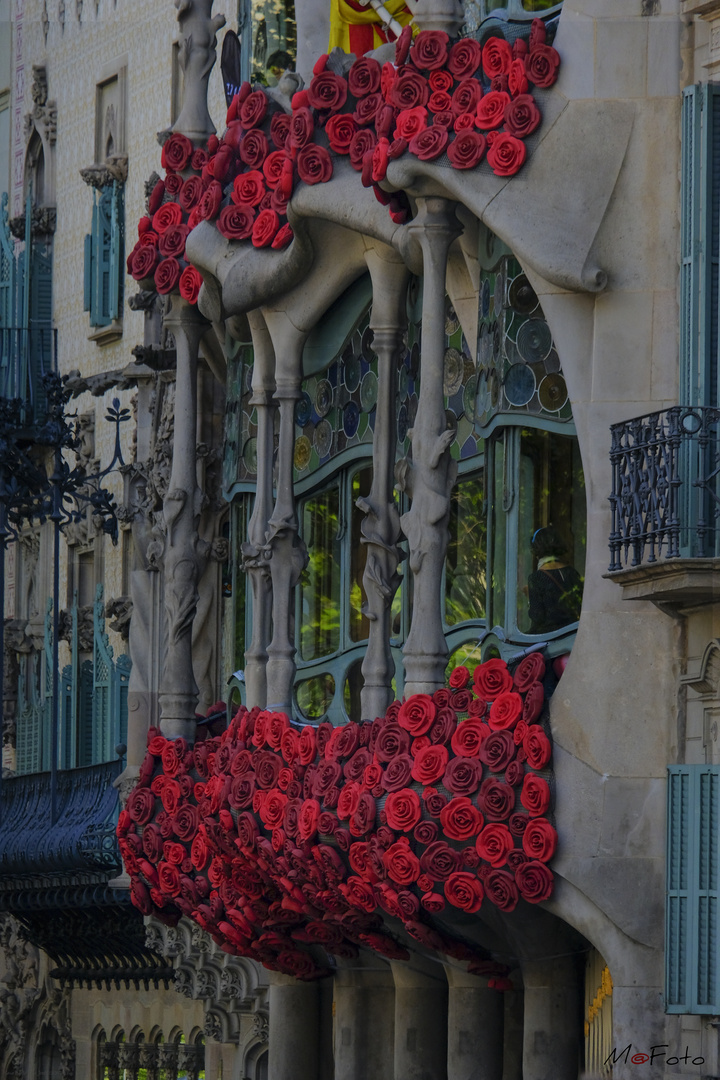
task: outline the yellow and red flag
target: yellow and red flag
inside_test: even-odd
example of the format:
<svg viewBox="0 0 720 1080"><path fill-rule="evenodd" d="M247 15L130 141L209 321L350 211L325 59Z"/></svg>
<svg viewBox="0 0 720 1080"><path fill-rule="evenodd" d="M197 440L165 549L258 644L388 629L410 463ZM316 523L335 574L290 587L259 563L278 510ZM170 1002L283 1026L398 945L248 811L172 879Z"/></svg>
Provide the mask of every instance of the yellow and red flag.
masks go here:
<svg viewBox="0 0 720 1080"><path fill-rule="evenodd" d="M393 34L388 34L379 15L370 5L363 6L356 0L331 0L329 51L338 46L347 53L353 53L359 57L383 44L394 40ZM403 27L411 21L412 14L405 4L405 0L385 0L384 5L392 17Z"/></svg>

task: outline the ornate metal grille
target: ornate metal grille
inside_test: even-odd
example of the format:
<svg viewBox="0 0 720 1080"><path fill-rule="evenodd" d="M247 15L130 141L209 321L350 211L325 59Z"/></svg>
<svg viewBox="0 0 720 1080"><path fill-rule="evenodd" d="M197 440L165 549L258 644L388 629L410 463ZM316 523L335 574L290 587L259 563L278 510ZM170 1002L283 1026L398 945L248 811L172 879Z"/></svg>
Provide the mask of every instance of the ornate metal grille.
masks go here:
<svg viewBox="0 0 720 1080"><path fill-rule="evenodd" d="M611 554L610 572L620 570L625 565L637 566L644 562L653 563L659 558L712 557L720 555L720 409L705 407L675 407L612 425L611 461L613 476L611 496L612 526L609 543Z"/></svg>

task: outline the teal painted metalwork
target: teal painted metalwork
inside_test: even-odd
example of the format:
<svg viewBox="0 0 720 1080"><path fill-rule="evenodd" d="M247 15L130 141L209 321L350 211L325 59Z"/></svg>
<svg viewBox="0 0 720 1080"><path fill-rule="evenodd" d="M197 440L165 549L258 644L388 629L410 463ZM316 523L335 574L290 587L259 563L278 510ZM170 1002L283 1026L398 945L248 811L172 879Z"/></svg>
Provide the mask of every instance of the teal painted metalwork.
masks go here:
<svg viewBox="0 0 720 1080"><path fill-rule="evenodd" d="M90 312L90 325L99 327L108 325L119 318L122 311L124 243L124 206L123 187L116 182L103 188L100 198L94 190L91 233L85 237L84 296L84 309Z"/></svg>

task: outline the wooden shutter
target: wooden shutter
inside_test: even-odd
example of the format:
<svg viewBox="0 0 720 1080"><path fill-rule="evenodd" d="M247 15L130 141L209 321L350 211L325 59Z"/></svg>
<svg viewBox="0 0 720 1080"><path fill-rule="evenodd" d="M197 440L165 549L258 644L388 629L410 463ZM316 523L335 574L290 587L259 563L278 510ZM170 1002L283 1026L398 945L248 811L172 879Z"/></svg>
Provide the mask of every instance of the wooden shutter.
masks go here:
<svg viewBox="0 0 720 1080"><path fill-rule="evenodd" d="M718 934L720 815L720 766L669 766L668 794L667 892L666 909L666 1010L671 1013L715 1014L720 1012L720 952Z"/></svg>
<svg viewBox="0 0 720 1080"><path fill-rule="evenodd" d="M109 255L109 300L108 313L110 320L116 320L120 318L122 313L122 290L124 274L124 208L123 189L115 182L112 188L110 222Z"/></svg>

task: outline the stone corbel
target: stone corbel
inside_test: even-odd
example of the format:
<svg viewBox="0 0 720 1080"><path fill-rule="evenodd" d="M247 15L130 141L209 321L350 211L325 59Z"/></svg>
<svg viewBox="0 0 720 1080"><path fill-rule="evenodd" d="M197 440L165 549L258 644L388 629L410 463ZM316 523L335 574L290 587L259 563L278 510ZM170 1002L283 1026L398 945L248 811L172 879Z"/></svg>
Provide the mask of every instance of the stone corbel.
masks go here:
<svg viewBox="0 0 720 1080"><path fill-rule="evenodd" d="M88 167L80 169L80 176L87 185L100 190L116 182L121 185L126 184L128 173L128 158L126 154L109 157L104 163L94 164Z"/></svg>

